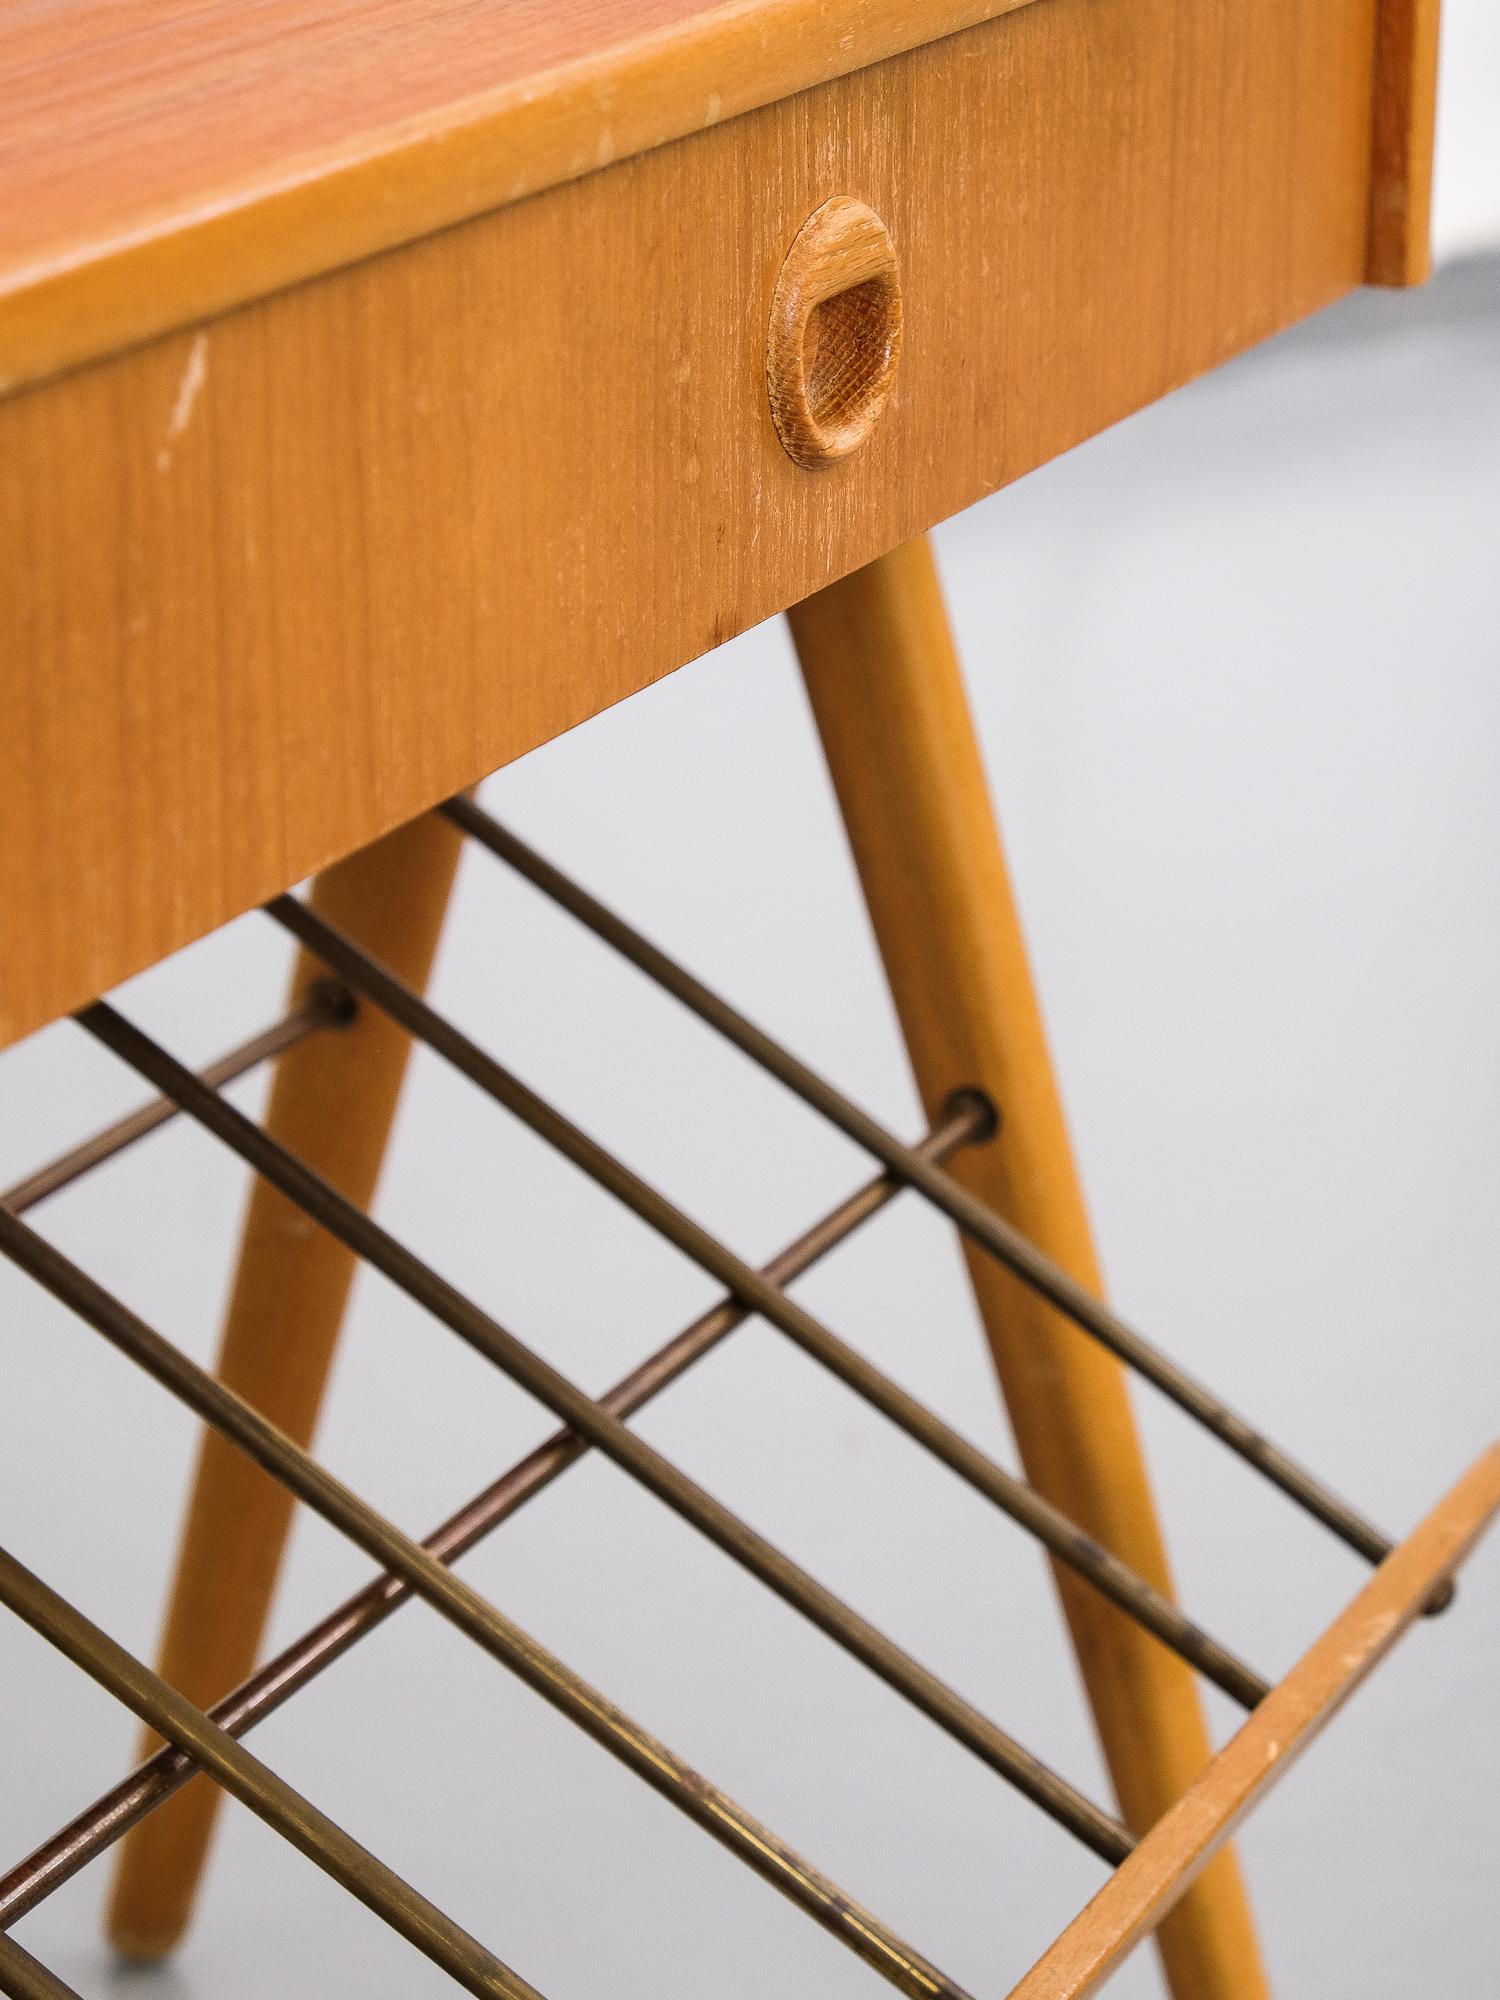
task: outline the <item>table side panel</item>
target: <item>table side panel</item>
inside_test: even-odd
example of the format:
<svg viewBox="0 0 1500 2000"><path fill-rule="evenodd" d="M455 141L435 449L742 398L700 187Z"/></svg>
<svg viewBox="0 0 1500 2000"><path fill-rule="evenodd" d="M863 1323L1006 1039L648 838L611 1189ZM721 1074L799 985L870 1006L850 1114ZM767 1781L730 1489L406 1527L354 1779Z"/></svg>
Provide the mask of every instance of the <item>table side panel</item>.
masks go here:
<svg viewBox="0 0 1500 2000"><path fill-rule="evenodd" d="M13 1039L1046 460L1361 281L1366 244L1374 0L1047 0L0 403L0 1043ZM869 445L849 462L808 473L781 452L767 406L762 355L771 292L784 251L807 215L832 193L854 194L885 218L902 261L907 331L894 400Z"/></svg>

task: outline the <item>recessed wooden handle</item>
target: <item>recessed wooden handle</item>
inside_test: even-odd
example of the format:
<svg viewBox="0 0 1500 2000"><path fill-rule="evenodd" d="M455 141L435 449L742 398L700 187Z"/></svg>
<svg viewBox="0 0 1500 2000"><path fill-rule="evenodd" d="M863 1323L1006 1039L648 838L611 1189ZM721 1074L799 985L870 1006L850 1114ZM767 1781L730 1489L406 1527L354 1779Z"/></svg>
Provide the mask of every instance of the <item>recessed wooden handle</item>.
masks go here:
<svg viewBox="0 0 1500 2000"><path fill-rule="evenodd" d="M812 469L845 458L862 446L880 418L891 393L901 347L902 307L897 256L885 225L869 206L841 195L826 202L802 225L785 259L773 296L767 347L767 378L771 412L784 449L798 464Z"/></svg>

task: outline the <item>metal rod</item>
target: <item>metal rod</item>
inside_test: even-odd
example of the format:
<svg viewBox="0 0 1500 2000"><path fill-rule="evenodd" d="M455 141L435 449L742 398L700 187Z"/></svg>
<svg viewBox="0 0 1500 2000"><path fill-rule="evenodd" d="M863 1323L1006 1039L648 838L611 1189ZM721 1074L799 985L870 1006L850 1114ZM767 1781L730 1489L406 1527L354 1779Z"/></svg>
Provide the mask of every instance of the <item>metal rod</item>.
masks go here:
<svg viewBox="0 0 1500 2000"><path fill-rule="evenodd" d="M962 1231L1145 1378L1361 1555L1376 1564L1391 1552L1392 1542L1322 1483L1159 1350L939 1166L919 1159L897 1137L626 923L466 798L457 796L438 808L454 823L570 913L949 1216Z"/></svg>
<svg viewBox="0 0 1500 2000"><path fill-rule="evenodd" d="M55 1159L0 1194L0 1205L19 1215L54 1195L180 1114L177 1105L159 1095ZM348 1025L357 1005L354 996L332 979L321 980L279 1020L221 1056L198 1072L205 1083L217 1089L280 1055L320 1030Z"/></svg>
<svg viewBox="0 0 1500 2000"><path fill-rule="evenodd" d="M249 1120L102 1001L78 1013L77 1021L169 1095L300 1207L656 1495L1112 1865L1135 1845L1126 1829L873 1626L455 1288Z"/></svg>
<svg viewBox="0 0 1500 2000"><path fill-rule="evenodd" d="M969 2000L959 1988L751 1817L287 1438L240 1398L156 1332L23 1222L0 1211L0 1250L131 1359L387 1569L404 1578L423 1599L807 1912L913 2000ZM162 1074L199 1092L197 1079L164 1056Z"/></svg>
<svg viewBox="0 0 1500 2000"><path fill-rule="evenodd" d="M8 1995L8 2000L81 2000L79 1995L13 1939L0 1932L0 1994Z"/></svg>
<svg viewBox="0 0 1500 2000"><path fill-rule="evenodd" d="M0 1601L164 1737L190 1753L228 1791L471 1993L487 2000L540 2000L537 1991L107 1634L0 1547Z"/></svg>
<svg viewBox="0 0 1500 2000"><path fill-rule="evenodd" d="M14 1924L195 1775L197 1767L185 1753L167 1744L0 1878L0 1931ZM208 1711L210 1718L236 1738L249 1731L413 1597L405 1579L388 1572L377 1576ZM587 1441L566 1428L529 1453L426 1538L422 1546L441 1562L454 1563L591 1449ZM635 1413L751 1317L738 1301L727 1298L666 1342L601 1398L603 1406L622 1417ZM784 1283L804 1272L903 1192L903 1184L884 1173L853 1194L768 1263L767 1274ZM985 1106L969 1100L954 1110L920 1142L919 1151L939 1159L982 1136L989 1123Z"/></svg>
<svg viewBox="0 0 1500 2000"><path fill-rule="evenodd" d="M1268 1690L1268 1683L1182 1613L1175 1604L1086 1534L1025 1482L1014 1477L666 1199L483 1051L346 937L291 897L280 897L266 909L343 978L451 1063L655 1229L894 1422L1127 1612L1246 1706L1253 1706Z"/></svg>

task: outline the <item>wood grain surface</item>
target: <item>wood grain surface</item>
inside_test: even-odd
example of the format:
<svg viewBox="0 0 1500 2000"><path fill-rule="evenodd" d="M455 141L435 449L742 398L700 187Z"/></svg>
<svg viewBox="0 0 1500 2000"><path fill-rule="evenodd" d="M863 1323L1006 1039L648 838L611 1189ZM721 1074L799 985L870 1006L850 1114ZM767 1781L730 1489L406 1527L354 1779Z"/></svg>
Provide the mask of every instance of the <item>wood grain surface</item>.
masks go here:
<svg viewBox="0 0 1500 2000"><path fill-rule="evenodd" d="M757 621L786 607L1359 283L1365 271L1374 0L1041 0L1031 6L0 402L0 1043L52 1018ZM772 290L788 248L807 216L836 193L868 202L891 230L902 271L905 339L893 398L870 440L854 458L808 473L786 457L771 421L763 363Z"/></svg>
<svg viewBox="0 0 1500 2000"><path fill-rule="evenodd" d="M11 0L0 21L0 391L410 240L1025 4L1022 0L664 0L201 0Z"/></svg>
<svg viewBox="0 0 1500 2000"><path fill-rule="evenodd" d="M813 213L794 240L779 273L772 300L766 358L767 388L772 417L785 449L797 463L811 470L849 456L866 441L887 404L899 362L902 319L898 260L884 223L868 207L845 196L835 196Z"/></svg>

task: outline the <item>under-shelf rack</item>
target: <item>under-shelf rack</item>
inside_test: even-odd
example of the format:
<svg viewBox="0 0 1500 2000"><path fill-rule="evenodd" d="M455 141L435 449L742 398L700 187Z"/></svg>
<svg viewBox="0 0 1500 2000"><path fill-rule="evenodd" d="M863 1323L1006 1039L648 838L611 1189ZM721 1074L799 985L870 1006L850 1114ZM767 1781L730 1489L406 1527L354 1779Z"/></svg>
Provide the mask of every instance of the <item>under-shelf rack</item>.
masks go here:
<svg viewBox="0 0 1500 2000"><path fill-rule="evenodd" d="M947 1172L959 1150L991 1139L1005 1112L975 1091L960 1091L918 1145L906 1145L465 797L440 808L468 837L525 877L864 1148L882 1170L759 1271L750 1267L304 903L282 895L266 911L326 965L329 978L279 1021L196 1076L103 1000L74 1017L159 1093L149 1104L0 1196L0 1250L376 1561L379 1575L205 1714L7 1554L0 1552L0 1599L163 1736L164 1747L0 1879L0 1993L31 1996L71 1992L7 1934L12 1925L201 1771L241 1800L474 1994L529 1996L535 1989L253 1757L239 1739L414 1595L422 1598L797 1903L904 1994L964 2000L956 1984L453 1574L453 1562L592 1449L603 1452L1111 1865L1104 1888L1014 1991L1014 2000L1067 2000L1093 1991L1135 1941L1160 1922L1219 1843L1416 1616L1450 1601L1453 1572L1500 1504L1500 1446L1486 1453L1407 1540L1396 1545L1051 1261ZM754 1315L768 1321L1247 1710L1247 1721L1177 1804L1140 1840L645 1443L625 1420ZM913 1190L1373 1565L1376 1574L1288 1675L1273 1685L790 1297L785 1286L906 1191ZM175 1115L186 1115L559 1417L563 1427L418 1545L34 1231L22 1214ZM588 1396L218 1094L221 1085L315 1033L334 1032L367 1004L380 1008L723 1284L726 1296L598 1399Z"/></svg>

